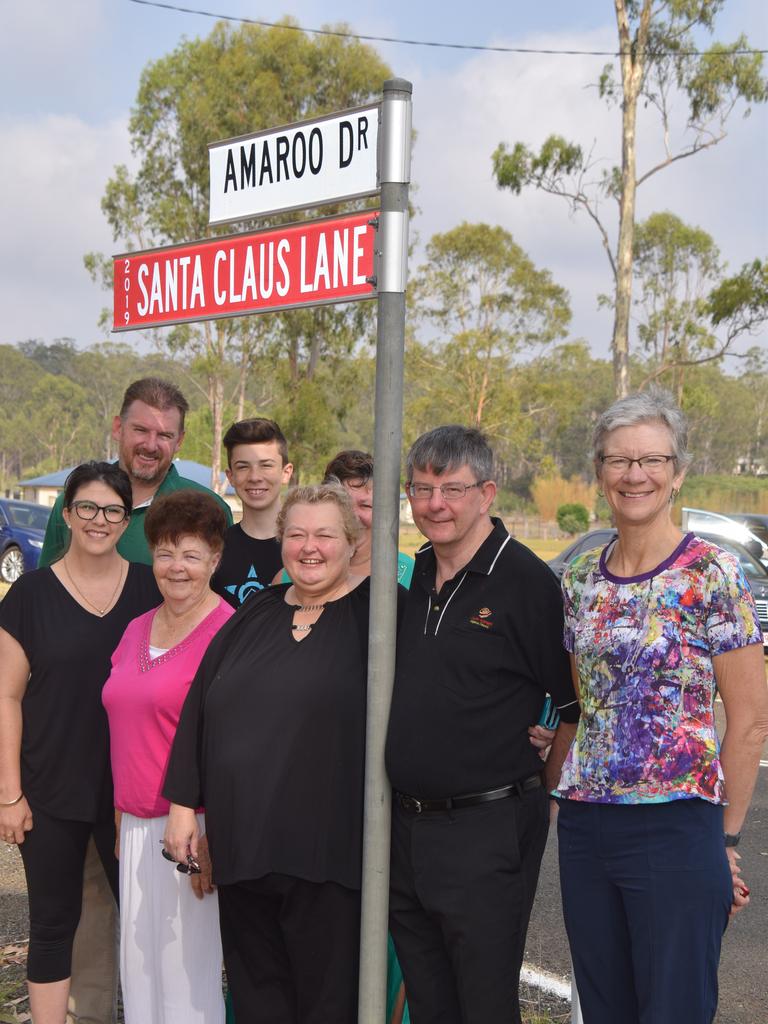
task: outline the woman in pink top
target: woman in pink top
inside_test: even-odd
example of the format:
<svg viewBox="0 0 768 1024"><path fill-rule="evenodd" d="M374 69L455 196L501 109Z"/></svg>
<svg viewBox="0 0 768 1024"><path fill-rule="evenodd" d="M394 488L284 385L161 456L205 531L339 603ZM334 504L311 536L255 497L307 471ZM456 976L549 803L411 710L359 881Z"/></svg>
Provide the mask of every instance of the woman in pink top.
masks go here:
<svg viewBox="0 0 768 1024"><path fill-rule="evenodd" d="M227 524L222 509L214 499L201 491L181 490L155 501L146 515L145 532L152 551L154 575L164 603L130 622L113 656L111 673L102 694L109 721L116 810L120 819L119 836L121 924L121 977L126 1024L224 1024L218 910L205 843L198 853L199 861L175 866L162 858L162 842L169 804L160 794L183 700L211 639L234 610L209 588L210 580L220 559ZM205 828L202 813L198 815L201 829Z"/></svg>

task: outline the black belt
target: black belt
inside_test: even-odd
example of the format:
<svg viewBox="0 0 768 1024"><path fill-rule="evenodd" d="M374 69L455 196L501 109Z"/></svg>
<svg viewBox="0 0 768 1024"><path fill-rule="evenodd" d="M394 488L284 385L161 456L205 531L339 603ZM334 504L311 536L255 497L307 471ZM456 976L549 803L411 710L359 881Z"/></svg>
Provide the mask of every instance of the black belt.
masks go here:
<svg viewBox="0 0 768 1024"><path fill-rule="evenodd" d="M543 783L540 774L535 774L504 787L483 792L473 793L441 799L421 799L393 790L393 795L399 806L405 810L418 814L423 812L438 811L447 811L494 801L514 796L521 796L525 792L541 787Z"/></svg>

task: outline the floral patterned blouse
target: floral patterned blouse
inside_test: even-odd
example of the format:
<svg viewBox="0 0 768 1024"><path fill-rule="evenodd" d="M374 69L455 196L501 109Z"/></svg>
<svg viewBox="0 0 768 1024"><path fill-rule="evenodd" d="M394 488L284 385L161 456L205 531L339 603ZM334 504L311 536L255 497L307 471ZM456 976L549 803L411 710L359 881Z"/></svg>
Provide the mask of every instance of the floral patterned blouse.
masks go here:
<svg viewBox="0 0 768 1024"><path fill-rule="evenodd" d="M762 635L751 592L736 557L688 533L667 560L646 574L627 578L616 577L605 567L610 547L586 553L569 566L563 578L565 609L565 646L577 659L582 711L577 733L565 762L556 795L563 798L604 803L638 804L697 796L714 803L726 803L713 708L716 688L712 657L752 643L762 643Z"/></svg>

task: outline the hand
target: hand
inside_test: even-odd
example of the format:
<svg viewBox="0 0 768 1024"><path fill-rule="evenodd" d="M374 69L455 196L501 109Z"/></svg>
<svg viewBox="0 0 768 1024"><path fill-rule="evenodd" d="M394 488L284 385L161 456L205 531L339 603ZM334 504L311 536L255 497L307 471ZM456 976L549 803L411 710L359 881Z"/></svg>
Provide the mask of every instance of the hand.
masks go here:
<svg viewBox="0 0 768 1024"><path fill-rule="evenodd" d="M204 895L213 893L216 889L212 882L212 866L210 858L207 837L204 833L199 838L197 847L198 851L197 859L200 869L200 873L189 876L193 892L198 899L203 899Z"/></svg>
<svg viewBox="0 0 768 1024"><path fill-rule="evenodd" d="M194 809L175 804L171 804L164 837L164 845L166 850L178 863L185 863L189 853L197 861L198 855L199 829Z"/></svg>
<svg viewBox="0 0 768 1024"><path fill-rule="evenodd" d="M555 735L555 730L551 730L539 725L535 725L528 728L529 739L531 743L538 751L539 755L542 760L546 760Z"/></svg>
<svg viewBox="0 0 768 1024"><path fill-rule="evenodd" d="M750 900L749 889L741 875L738 863L742 856L732 847L727 847L726 852L728 859L731 872L733 888L733 899L729 917L734 916L748 905Z"/></svg>
<svg viewBox="0 0 768 1024"><path fill-rule="evenodd" d="M33 818L31 810L25 797L17 804L10 806L0 807L0 840L7 843L20 845L24 841L25 833L31 830L33 826Z"/></svg>

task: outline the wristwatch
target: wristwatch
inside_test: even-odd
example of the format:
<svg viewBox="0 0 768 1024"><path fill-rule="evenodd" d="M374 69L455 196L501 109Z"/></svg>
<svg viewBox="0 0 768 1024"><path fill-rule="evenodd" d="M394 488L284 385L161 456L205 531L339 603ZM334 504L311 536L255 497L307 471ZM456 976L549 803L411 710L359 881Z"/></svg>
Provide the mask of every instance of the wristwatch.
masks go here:
<svg viewBox="0 0 768 1024"><path fill-rule="evenodd" d="M724 833L724 843L725 847L736 847L740 840L741 836L741 832L739 832L734 834Z"/></svg>

